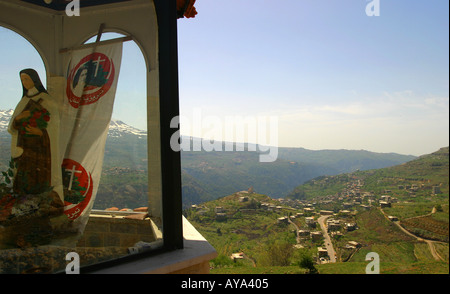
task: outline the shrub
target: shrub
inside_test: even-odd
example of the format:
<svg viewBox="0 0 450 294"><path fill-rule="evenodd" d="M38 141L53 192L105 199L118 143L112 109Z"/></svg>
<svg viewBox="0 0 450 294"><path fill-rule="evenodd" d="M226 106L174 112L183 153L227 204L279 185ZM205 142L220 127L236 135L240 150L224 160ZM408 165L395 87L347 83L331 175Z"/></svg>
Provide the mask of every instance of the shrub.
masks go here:
<svg viewBox="0 0 450 294"><path fill-rule="evenodd" d="M307 254L302 254L300 258L300 260L298 264L300 268L303 268L308 270L308 273L313 274L318 273L317 269L315 268L314 261L311 255Z"/></svg>
<svg viewBox="0 0 450 294"><path fill-rule="evenodd" d="M261 263L268 266L286 266L290 265L292 256L294 251L292 244L286 241L278 241L278 240L270 243L266 246L265 250L265 254L262 258Z"/></svg>

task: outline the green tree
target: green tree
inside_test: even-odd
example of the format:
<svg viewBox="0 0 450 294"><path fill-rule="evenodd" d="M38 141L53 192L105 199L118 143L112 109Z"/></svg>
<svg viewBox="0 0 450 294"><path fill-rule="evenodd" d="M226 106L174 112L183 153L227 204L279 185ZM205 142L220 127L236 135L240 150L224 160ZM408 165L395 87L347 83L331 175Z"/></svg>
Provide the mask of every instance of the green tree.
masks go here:
<svg viewBox="0 0 450 294"><path fill-rule="evenodd" d="M315 266L314 263L314 261L311 255L307 254L302 254L300 258L299 264L298 264L300 268L302 268L307 269L309 274L314 274L318 273L318 271Z"/></svg>

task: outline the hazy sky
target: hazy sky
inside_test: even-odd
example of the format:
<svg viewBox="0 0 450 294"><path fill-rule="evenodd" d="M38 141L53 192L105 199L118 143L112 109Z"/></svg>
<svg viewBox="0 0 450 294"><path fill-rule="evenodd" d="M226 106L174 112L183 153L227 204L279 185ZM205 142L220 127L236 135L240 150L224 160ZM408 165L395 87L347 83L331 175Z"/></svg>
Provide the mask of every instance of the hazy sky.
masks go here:
<svg viewBox="0 0 450 294"><path fill-rule="evenodd" d="M300 147L311 149L362 149L378 152L392 152L417 155L429 153L449 144L449 2L445 0L379 0L380 16L366 16L366 6L372 1L362 0L283 0L277 1L255 0L196 0L198 14L195 18L178 20L180 99L181 114L192 123L200 112L203 118L211 117L225 124L226 117L235 116L267 118L272 115L278 119L277 146ZM114 116L138 128L145 129L145 86L141 81L146 72L138 48L131 42L124 44L124 54L116 101ZM2 90L0 109L14 108L21 95L18 71L26 67L35 67L43 77L44 69L38 55L28 43L8 30L0 28L0 55L0 86ZM189 135L189 124L182 125L182 133ZM209 132L207 128L202 130L204 135Z"/></svg>

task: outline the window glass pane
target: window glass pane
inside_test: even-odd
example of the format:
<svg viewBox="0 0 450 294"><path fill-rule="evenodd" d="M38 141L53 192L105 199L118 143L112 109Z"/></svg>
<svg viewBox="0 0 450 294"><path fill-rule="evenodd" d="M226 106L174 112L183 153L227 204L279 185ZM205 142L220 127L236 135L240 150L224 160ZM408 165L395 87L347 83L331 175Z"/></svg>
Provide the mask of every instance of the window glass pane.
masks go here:
<svg viewBox="0 0 450 294"><path fill-rule="evenodd" d="M50 103L52 96L46 92L47 84L45 68L39 55L32 45L19 35L0 26L0 37L9 49L2 49L3 56L0 77L0 84L5 90L0 98L0 216L0 273L28 273L65 271L68 265L85 266L158 248L162 245L161 223L156 224L149 212L147 148L146 68L144 58L138 46L132 41L123 44L120 72L111 118L108 131L103 144L95 142L105 151L99 158L100 168L99 185L94 190L92 175L78 162L61 156L61 162L54 159L49 151L57 149L53 134L64 131L64 125L53 131L54 121L64 122L58 116L62 111L60 106ZM95 200L84 208L87 212L85 225L78 225L76 219L80 204L86 203L88 196ZM51 185L56 182L54 168L57 161L61 175L62 187ZM119 34L103 33L102 40L121 37ZM87 123L98 124L98 117L92 116ZM89 77L96 63L84 72ZM107 66L99 62L101 71L107 72ZM78 81L82 79L83 70L79 69ZM34 68L30 71L18 73L26 68ZM84 85L83 92L87 91Z"/></svg>

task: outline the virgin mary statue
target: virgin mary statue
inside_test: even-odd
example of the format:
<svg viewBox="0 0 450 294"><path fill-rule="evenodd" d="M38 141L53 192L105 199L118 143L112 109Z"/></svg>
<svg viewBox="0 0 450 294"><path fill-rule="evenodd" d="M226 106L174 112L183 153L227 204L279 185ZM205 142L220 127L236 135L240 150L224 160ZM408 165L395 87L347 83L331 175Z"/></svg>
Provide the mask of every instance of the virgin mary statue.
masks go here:
<svg viewBox="0 0 450 294"><path fill-rule="evenodd" d="M59 210L63 210L63 201L61 171L61 165L58 146L59 130L59 110L56 102L48 93L42 84L36 71L32 69L25 69L19 72L23 88L23 95L14 112L10 121L8 130L12 136L11 149L11 153L16 169L13 184L13 190L15 194L22 195L27 195L40 194L51 190L52 204L57 206Z"/></svg>

